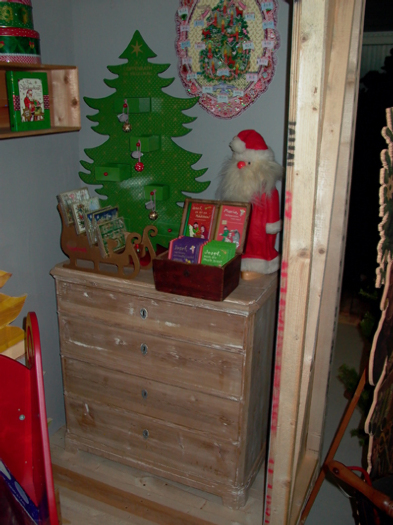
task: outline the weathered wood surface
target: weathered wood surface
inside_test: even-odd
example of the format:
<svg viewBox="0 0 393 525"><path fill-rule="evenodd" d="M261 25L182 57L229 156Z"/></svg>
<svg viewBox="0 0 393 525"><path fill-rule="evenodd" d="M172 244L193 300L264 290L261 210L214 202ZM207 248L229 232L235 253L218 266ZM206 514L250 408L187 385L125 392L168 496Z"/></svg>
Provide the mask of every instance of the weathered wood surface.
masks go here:
<svg viewBox="0 0 393 525"><path fill-rule="evenodd" d="M361 16L354 17L355 5L364 4L361 0L315 2L303 0L294 4L294 15L289 127L289 145L280 304L273 402L272 428L264 523L280 525L296 521L318 461L330 357L334 338L334 326L339 289L340 267L345 220L345 204L350 176L351 139L356 108L354 103L357 78L353 74L361 36ZM343 130L344 110L348 123Z"/></svg>
<svg viewBox="0 0 393 525"><path fill-rule="evenodd" d="M326 18L329 1L302 0L293 4L292 56L290 78L288 148L286 178L284 227L279 317L276 353L271 430L264 523L282 525L287 523L292 485L292 474L302 366L304 353L305 325L309 292L316 187L317 181L316 176L320 139L320 120L323 109L323 87L324 83Z"/></svg>
<svg viewBox="0 0 393 525"><path fill-rule="evenodd" d="M339 176L343 177L344 173L338 173L338 161L342 136L342 121L345 97L348 86L347 76L349 55L351 46L351 32L348 27L352 28L355 4L355 0L331 4L329 23L330 46L326 51L329 58L325 76L326 80L319 161L317 176L316 203L314 221L312 264L310 275L310 293L308 301L304 354L294 455L292 476L295 480L303 458L307 451L307 438L310 430L315 433L315 423L310 417L310 406L314 395L319 401L319 410L324 413L329 362L334 335L334 324L329 326L330 341L322 346L318 340L319 328L325 326L325 318L321 319L320 315L336 314L338 295L338 282L327 281L326 276L327 257L330 250L337 250L332 244L330 236L336 184L340 184L338 180ZM318 376L314 376L315 363L317 350L326 356L325 363L328 367ZM325 297L329 293L329 307L322 312L321 303L323 291ZM294 483L291 496L293 517L295 522L298 513L297 504L293 501ZM342 258L336 258L337 266ZM344 210L335 211L342 214ZM335 293L332 295L332 285Z"/></svg>
<svg viewBox="0 0 393 525"><path fill-rule="evenodd" d="M51 125L54 127L75 127L80 128L81 124L79 94L79 81L77 68L70 68L66 69L52 69L48 70L48 81L52 98L50 101L52 110L51 113Z"/></svg>
<svg viewBox="0 0 393 525"><path fill-rule="evenodd" d="M255 281L252 288L240 286L239 300L225 301L218 307L212 302L188 297L183 304L176 296L155 291L152 281L137 278L131 283L123 281L119 287L119 279L89 274L87 278L83 272L55 268L52 272L56 279L67 427L66 443L68 448L85 450L178 482L219 495L227 506L238 508L245 504L250 486L265 459L270 401L270 384L276 309L276 276L272 275Z"/></svg>
<svg viewBox="0 0 393 525"><path fill-rule="evenodd" d="M132 374L182 387L235 399L239 399L241 395L241 381L244 356L215 348L179 341L166 339L118 328L115 334L110 327L81 318L59 315L59 322L62 354L67 357L88 362L94 361L96 365Z"/></svg>
<svg viewBox="0 0 393 525"><path fill-rule="evenodd" d="M262 275L257 279L251 282L242 280L237 288L223 302L211 301L204 301L202 304L199 299L171 294L165 294L165 300L176 304L192 306L198 308L203 304L205 308L216 311L220 311L231 312L231 306L234 306L236 313L245 315L259 308L259 303L266 300L268 296L276 291L278 278L277 274L271 274L269 275ZM151 299L162 298L163 294L155 289L153 275L152 271L140 271L137 279L130 283L126 282L122 279L102 275L98 277L101 289L108 289L114 292L116 291L125 292L131 288L135 293ZM60 278L65 282L82 284L88 286L97 286L97 276L94 274L84 274L78 271L70 272L64 267L64 263L59 263L52 269L51 274L56 278Z"/></svg>
<svg viewBox="0 0 393 525"><path fill-rule="evenodd" d="M78 360L63 358L64 393L72 392L72 396L87 403L96 402L150 417L164 421L171 421L176 424L209 435L224 436L235 441L239 439L238 419L239 415L239 402L184 389L157 381L153 381L137 375L131 375L99 366L93 366Z"/></svg>
<svg viewBox="0 0 393 525"><path fill-rule="evenodd" d="M60 497L63 525L80 525L84 523L91 525L121 525L125 524L142 525L173 525L178 522L184 525L260 525L262 517L263 483L263 471L261 471L250 489L250 496L245 507L239 510L232 510L223 506L220 498L211 494L166 480L116 462L81 451L75 454L64 449L64 428L51 437L51 451L55 486L60 492Z"/></svg>

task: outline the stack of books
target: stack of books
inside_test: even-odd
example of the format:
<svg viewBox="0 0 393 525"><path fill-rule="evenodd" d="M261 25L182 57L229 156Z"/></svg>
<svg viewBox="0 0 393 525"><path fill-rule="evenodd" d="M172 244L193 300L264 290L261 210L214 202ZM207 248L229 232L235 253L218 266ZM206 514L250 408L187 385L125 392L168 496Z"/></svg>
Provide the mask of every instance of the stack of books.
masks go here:
<svg viewBox="0 0 393 525"><path fill-rule="evenodd" d="M184 214L184 220L182 229L183 233L180 237L171 241L169 246L168 259L193 264L201 264L221 267L234 258L237 252L241 253L246 234L249 212L249 203L231 203L227 202L191 200L186 199Z"/></svg>
<svg viewBox="0 0 393 525"><path fill-rule="evenodd" d="M108 246L108 240L111 239L115 241L117 245L111 251L118 252L122 251L125 247L127 233L124 220L119 214L118 206L111 206L101 207L100 202L98 197L90 197L87 186L82 188L62 193L57 196L66 227L74 225L77 235L86 235L90 246L98 246L102 257L108 257L110 254Z"/></svg>

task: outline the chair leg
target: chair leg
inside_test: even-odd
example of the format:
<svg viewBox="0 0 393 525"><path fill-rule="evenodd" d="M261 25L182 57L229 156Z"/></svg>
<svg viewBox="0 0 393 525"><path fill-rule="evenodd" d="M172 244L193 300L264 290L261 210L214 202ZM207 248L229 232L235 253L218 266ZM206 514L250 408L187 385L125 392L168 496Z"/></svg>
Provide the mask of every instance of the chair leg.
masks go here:
<svg viewBox="0 0 393 525"><path fill-rule="evenodd" d="M326 476L327 465L332 461L335 455L358 402L366 383L366 368L363 372L355 392L351 401L347 407L341 420L341 421L321 469L317 479L301 515L299 524L304 525L322 484Z"/></svg>

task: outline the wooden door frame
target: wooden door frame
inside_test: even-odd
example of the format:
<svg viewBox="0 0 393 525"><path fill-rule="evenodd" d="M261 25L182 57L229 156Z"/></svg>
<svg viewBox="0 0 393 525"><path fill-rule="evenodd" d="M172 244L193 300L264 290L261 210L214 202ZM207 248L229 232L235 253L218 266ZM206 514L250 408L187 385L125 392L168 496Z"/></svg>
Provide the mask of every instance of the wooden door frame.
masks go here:
<svg viewBox="0 0 393 525"><path fill-rule="evenodd" d="M267 464L266 489L263 523L267 525L293 524L298 522L302 508L316 478L320 464L328 378L331 354L335 339L340 294L352 165L354 130L356 115L365 0L296 0L293 5L293 16L288 129L288 148L285 193L285 210L279 310L272 406L271 431Z"/></svg>

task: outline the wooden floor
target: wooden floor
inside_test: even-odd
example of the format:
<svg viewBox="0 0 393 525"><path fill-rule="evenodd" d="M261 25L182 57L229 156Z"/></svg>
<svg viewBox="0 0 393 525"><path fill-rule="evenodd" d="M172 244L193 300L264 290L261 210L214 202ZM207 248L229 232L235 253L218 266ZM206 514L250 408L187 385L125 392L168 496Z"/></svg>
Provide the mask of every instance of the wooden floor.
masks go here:
<svg viewBox="0 0 393 525"><path fill-rule="evenodd" d="M64 437L65 429L61 429L51 437L51 451L55 488L59 490L62 519L63 525L121 525L125 524L140 525L262 525L262 516L264 481L264 468L262 468L250 490L250 495L246 506L236 511L224 507L219 497L172 482L91 454L79 451L75 454L64 450Z"/></svg>

